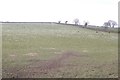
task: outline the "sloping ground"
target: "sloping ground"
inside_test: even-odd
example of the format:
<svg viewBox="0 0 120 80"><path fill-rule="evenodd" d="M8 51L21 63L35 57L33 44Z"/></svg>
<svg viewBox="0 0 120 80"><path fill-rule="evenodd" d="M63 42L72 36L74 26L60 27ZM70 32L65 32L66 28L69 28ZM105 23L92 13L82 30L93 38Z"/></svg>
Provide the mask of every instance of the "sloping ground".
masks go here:
<svg viewBox="0 0 120 80"><path fill-rule="evenodd" d="M2 70L3 75L2 75L4 78L9 77L29 77L29 78L33 77L37 78L42 77L63 77L72 78L76 77L83 78L106 78L110 77L113 78L118 76L118 64L117 66L118 57L117 53L118 53L117 45L118 35L114 33L98 32L97 34L95 31L83 28L81 28L73 26L53 24L27 23L12 23L10 24L4 24L3 29L2 35L3 41L2 45L3 49L2 59L3 63L2 67L3 71Z"/></svg>
<svg viewBox="0 0 120 80"><path fill-rule="evenodd" d="M94 77L92 78L96 77L99 78L106 77L104 78L113 77L117 77L117 73L111 72L105 73L106 72L108 72L101 69L107 68L107 70L110 70L115 68L117 67L115 67L117 63L115 62L114 62L111 64L98 64L83 62L79 61L82 60L84 57L84 59L89 60L90 56L86 55L80 55L80 53L75 52L71 51L67 51L67 52L62 53L51 59L47 60L43 60L37 61L31 64L25 66L20 69L10 69L9 71L5 71L11 74L6 75L9 79L9 77L12 78L10 77L19 78L44 78L48 77L49 78L53 78L53 77L55 78L60 77L58 78L64 77L69 78L73 77L71 78L80 78L87 77L85 78ZM73 62L74 60L74 64ZM98 74L95 74L96 73ZM103 74L104 72L104 75Z"/></svg>
<svg viewBox="0 0 120 80"><path fill-rule="evenodd" d="M14 69L12 70L10 71L12 72L8 72L12 74L13 75L7 75L10 77L20 77L18 78L25 77L29 77L30 78L31 77L38 76L38 74L40 78L41 76L39 75L47 74L51 69L55 69L66 66L63 64L65 59L66 60L69 58L78 57L82 57L85 55L80 55L73 52L65 52L61 54L60 54L54 58L49 60L38 61L34 63L28 65L19 70ZM71 66L73 66L72 64Z"/></svg>
<svg viewBox="0 0 120 80"><path fill-rule="evenodd" d="M70 24L58 23L55 24L67 25L76 26L82 28L84 28L97 31L109 32L110 34L110 32L115 33L120 33L120 29L118 28L114 28L108 27L106 28L102 26L89 25L86 27L84 25L80 25Z"/></svg>

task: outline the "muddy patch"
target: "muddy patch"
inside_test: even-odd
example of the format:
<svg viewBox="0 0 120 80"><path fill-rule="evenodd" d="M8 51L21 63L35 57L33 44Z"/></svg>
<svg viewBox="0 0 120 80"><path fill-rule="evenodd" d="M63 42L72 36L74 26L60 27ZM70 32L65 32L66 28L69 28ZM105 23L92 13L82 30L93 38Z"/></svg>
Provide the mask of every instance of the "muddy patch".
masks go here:
<svg viewBox="0 0 120 80"><path fill-rule="evenodd" d="M34 76L35 75L40 74L38 75L43 75L48 73L49 71L53 69L54 71L54 69L66 66L67 65L62 64L64 63L64 60L70 60L68 59L75 57L73 58L78 57L82 57L86 55L80 55L79 53L68 51L70 52L64 52L58 55L54 58L47 60L42 61L38 61L34 63L30 64L26 66L21 69L14 72L14 74L15 72L14 77L19 77L19 78L23 77L24 78L28 76L26 75L29 75L28 77L32 77L30 75ZM32 54L34 53L30 53L26 55L33 56L37 55L37 53ZM31 74L35 74L33 75Z"/></svg>

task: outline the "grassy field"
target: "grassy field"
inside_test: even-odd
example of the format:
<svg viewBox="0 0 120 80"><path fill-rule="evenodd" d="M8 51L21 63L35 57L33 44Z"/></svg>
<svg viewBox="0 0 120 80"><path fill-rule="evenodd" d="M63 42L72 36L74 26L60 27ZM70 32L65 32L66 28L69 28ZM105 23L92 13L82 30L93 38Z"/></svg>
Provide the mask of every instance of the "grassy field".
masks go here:
<svg viewBox="0 0 120 80"><path fill-rule="evenodd" d="M55 23L58 24L65 25L69 25L76 26L88 29L93 30L105 32L116 33L120 33L120 28L116 28L115 26L115 28L111 27L106 27L106 28L103 26L88 25L86 28L84 25L79 25L69 24L59 23Z"/></svg>
<svg viewBox="0 0 120 80"><path fill-rule="evenodd" d="M2 77L5 78L13 77L26 78L48 78L46 77L53 78L62 78L60 77L67 78L114 78L118 77L118 34L116 33L100 32L100 30L97 34L96 31L91 30L74 26L66 25L53 24L41 23L4 23L2 26Z"/></svg>

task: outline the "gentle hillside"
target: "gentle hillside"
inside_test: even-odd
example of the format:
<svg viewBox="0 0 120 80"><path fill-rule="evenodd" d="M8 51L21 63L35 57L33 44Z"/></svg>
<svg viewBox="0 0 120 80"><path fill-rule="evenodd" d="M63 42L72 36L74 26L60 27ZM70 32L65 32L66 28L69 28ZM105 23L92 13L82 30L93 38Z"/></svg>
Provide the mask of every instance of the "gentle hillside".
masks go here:
<svg viewBox="0 0 120 80"><path fill-rule="evenodd" d="M116 33L112 33L104 32L100 31L97 33L93 30L82 28L80 28L76 26L67 25L63 25L51 23L3 23L2 30L2 44L3 52L2 56L3 64L3 77L24 77L24 78L28 77L33 78L48 77L64 77L71 78L69 77L88 78L95 78L93 77L100 78L111 78L118 77L118 62L117 64L118 58L118 34Z"/></svg>

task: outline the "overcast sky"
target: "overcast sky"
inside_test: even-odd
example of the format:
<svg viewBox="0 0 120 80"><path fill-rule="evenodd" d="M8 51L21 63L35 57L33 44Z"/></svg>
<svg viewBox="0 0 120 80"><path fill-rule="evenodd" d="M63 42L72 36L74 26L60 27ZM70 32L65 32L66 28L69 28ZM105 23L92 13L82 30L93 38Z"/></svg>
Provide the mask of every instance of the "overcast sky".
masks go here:
<svg viewBox="0 0 120 80"><path fill-rule="evenodd" d="M44 21L51 21L58 22L60 19L63 22L67 21L66 20L70 23L72 23L75 18L77 18L79 19L81 24L83 24L83 21L90 21L88 22L92 25L103 25L104 22L110 20L115 20L118 24L118 1L120 0L0 0L0 11L1 9L0 16L0 21Z"/></svg>

